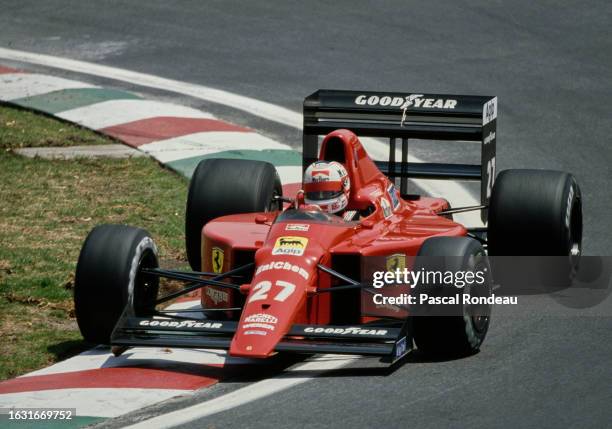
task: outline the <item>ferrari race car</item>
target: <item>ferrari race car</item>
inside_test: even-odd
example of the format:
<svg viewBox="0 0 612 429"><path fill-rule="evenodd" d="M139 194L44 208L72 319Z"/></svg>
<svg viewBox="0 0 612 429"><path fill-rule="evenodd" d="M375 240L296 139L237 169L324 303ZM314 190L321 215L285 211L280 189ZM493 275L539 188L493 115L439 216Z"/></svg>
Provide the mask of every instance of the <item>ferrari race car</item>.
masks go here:
<svg viewBox="0 0 612 429"><path fill-rule="evenodd" d="M444 314L422 313L423 308L372 299L382 291L373 287L372 272L402 270L488 271L485 284L472 293L484 297L492 295L488 255L552 255L565 257L571 270L580 254L582 223L580 190L572 174L539 170L507 170L495 175L497 97L319 90L304 100L303 168L318 160L333 161L344 165L351 184L347 209L358 214L350 220L304 203L303 190L285 197L275 166L263 161L232 159L205 159L199 163L190 181L185 224L187 258L193 271L160 269L155 243L146 230L122 225L103 225L93 228L82 247L76 271L74 300L78 325L85 340L111 345L116 355L133 346L149 346L227 349L231 356L266 358L280 352L357 354L380 357L383 362L394 363L415 347L429 354L471 354L480 348L490 323L490 304L468 305L460 303L447 307ZM408 139L478 142L481 164L408 163ZM451 208L446 199L407 194L408 178L446 180L481 181L480 205ZM389 158L377 162L369 157L359 137L388 138ZM178 311L165 308L168 302L199 290L202 307ZM487 227L468 228L452 220L453 214L478 209ZM186 283L182 289L160 294L160 277ZM417 288L398 286L383 288L390 297L419 292Z"/></svg>

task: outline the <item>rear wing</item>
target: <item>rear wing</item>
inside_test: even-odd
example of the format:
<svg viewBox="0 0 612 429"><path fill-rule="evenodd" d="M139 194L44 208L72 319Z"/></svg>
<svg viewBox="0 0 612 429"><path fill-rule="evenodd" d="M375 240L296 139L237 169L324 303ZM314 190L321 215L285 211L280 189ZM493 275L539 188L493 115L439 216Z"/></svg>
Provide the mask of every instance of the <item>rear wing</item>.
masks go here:
<svg viewBox="0 0 612 429"><path fill-rule="evenodd" d="M480 96L328 90L320 90L305 98L303 108L303 168L318 159L319 136L341 128L349 129L361 137L389 137L389 160L375 162L380 170L390 178L400 178L400 193L407 194L407 178L459 180L473 180L481 182L481 205L488 205L495 176L497 97ZM481 150L480 165L465 164L419 163L408 162L408 142L410 138L429 140L452 140L460 142L480 142ZM401 161L396 161L396 144L401 139ZM482 210L482 219L486 222L488 210Z"/></svg>

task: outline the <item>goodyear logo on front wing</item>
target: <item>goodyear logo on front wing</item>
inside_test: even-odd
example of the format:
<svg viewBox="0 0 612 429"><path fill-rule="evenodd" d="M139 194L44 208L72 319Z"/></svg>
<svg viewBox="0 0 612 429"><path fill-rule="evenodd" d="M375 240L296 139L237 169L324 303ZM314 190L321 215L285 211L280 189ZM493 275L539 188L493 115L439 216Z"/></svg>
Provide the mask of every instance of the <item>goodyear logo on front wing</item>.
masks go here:
<svg viewBox="0 0 612 429"><path fill-rule="evenodd" d="M272 253L274 255L283 255L302 256L306 248L308 243L308 239L304 237L292 236L283 236L278 238L277 237Z"/></svg>
<svg viewBox="0 0 612 429"><path fill-rule="evenodd" d="M213 273L222 273L224 260L224 252L221 248L217 247L213 247L211 255L212 255L212 267Z"/></svg>

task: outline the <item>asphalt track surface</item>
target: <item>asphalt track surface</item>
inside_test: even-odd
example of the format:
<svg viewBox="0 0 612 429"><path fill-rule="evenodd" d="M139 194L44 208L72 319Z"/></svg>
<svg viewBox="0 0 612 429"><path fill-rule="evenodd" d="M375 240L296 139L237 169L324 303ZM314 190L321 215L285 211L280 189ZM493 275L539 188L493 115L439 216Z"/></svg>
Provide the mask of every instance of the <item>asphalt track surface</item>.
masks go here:
<svg viewBox="0 0 612 429"><path fill-rule="evenodd" d="M612 153L610 146L612 131L612 4L606 1L508 2L479 1L387 2L372 3L250 2L147 2L2 1L0 46L90 61L218 88L264 100L298 111L304 96L319 88L330 88L488 94L499 96L498 145L498 168L546 168L573 171L582 187L585 213L584 251L589 254L609 255L612 200L610 196ZM423 361L417 354L393 373L370 368L371 361L364 360L269 397L193 422L189 427L280 427L284 426L343 427L438 427L442 426L545 427L565 426L606 427L612 419L611 313L607 311L596 316L552 315L550 300L534 300L534 311L515 317L505 309L496 314L481 353L467 359L440 362ZM299 148L299 131L225 108L158 91L152 95L202 107L226 119L251 126ZM208 389L189 402L208 399L249 383L237 381ZM180 408L187 403L178 401L151 410L157 412ZM419 157L433 154L431 148L418 146Z"/></svg>

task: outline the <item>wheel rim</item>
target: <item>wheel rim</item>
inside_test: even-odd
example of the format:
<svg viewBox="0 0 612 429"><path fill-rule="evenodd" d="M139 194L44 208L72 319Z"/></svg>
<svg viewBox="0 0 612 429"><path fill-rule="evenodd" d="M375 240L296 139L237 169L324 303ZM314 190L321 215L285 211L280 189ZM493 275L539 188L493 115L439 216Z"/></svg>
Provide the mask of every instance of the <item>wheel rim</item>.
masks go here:
<svg viewBox="0 0 612 429"><path fill-rule="evenodd" d="M150 274L146 274L142 273L142 268L157 268L158 266L156 255L151 249L146 249L143 253L139 261L138 272L134 281L134 290L133 305L136 316L144 315L148 315L154 310L159 286L159 278Z"/></svg>
<svg viewBox="0 0 612 429"><path fill-rule="evenodd" d="M474 330L480 333L485 332L489 323L491 306L492 305L485 304L469 305L469 310L470 317ZM484 289L482 293L477 293L476 296L480 297L482 296L487 297L491 295L491 284L489 276L487 276L487 286L485 287L477 286L478 290ZM482 261L475 265L474 271L485 271L490 274L490 267ZM471 286L469 292L472 297L472 288ZM481 257L487 257L483 255L478 255Z"/></svg>
<svg viewBox="0 0 612 429"><path fill-rule="evenodd" d="M276 187L273 190L270 200L269 204L265 207L264 212L271 212L275 211L282 210L283 204L282 200L275 198L281 196L282 196L282 186L280 189Z"/></svg>
<svg viewBox="0 0 612 429"><path fill-rule="evenodd" d="M576 198L573 203L570 216L569 237L569 254L573 263L581 256L582 226L582 214L580 198Z"/></svg>

